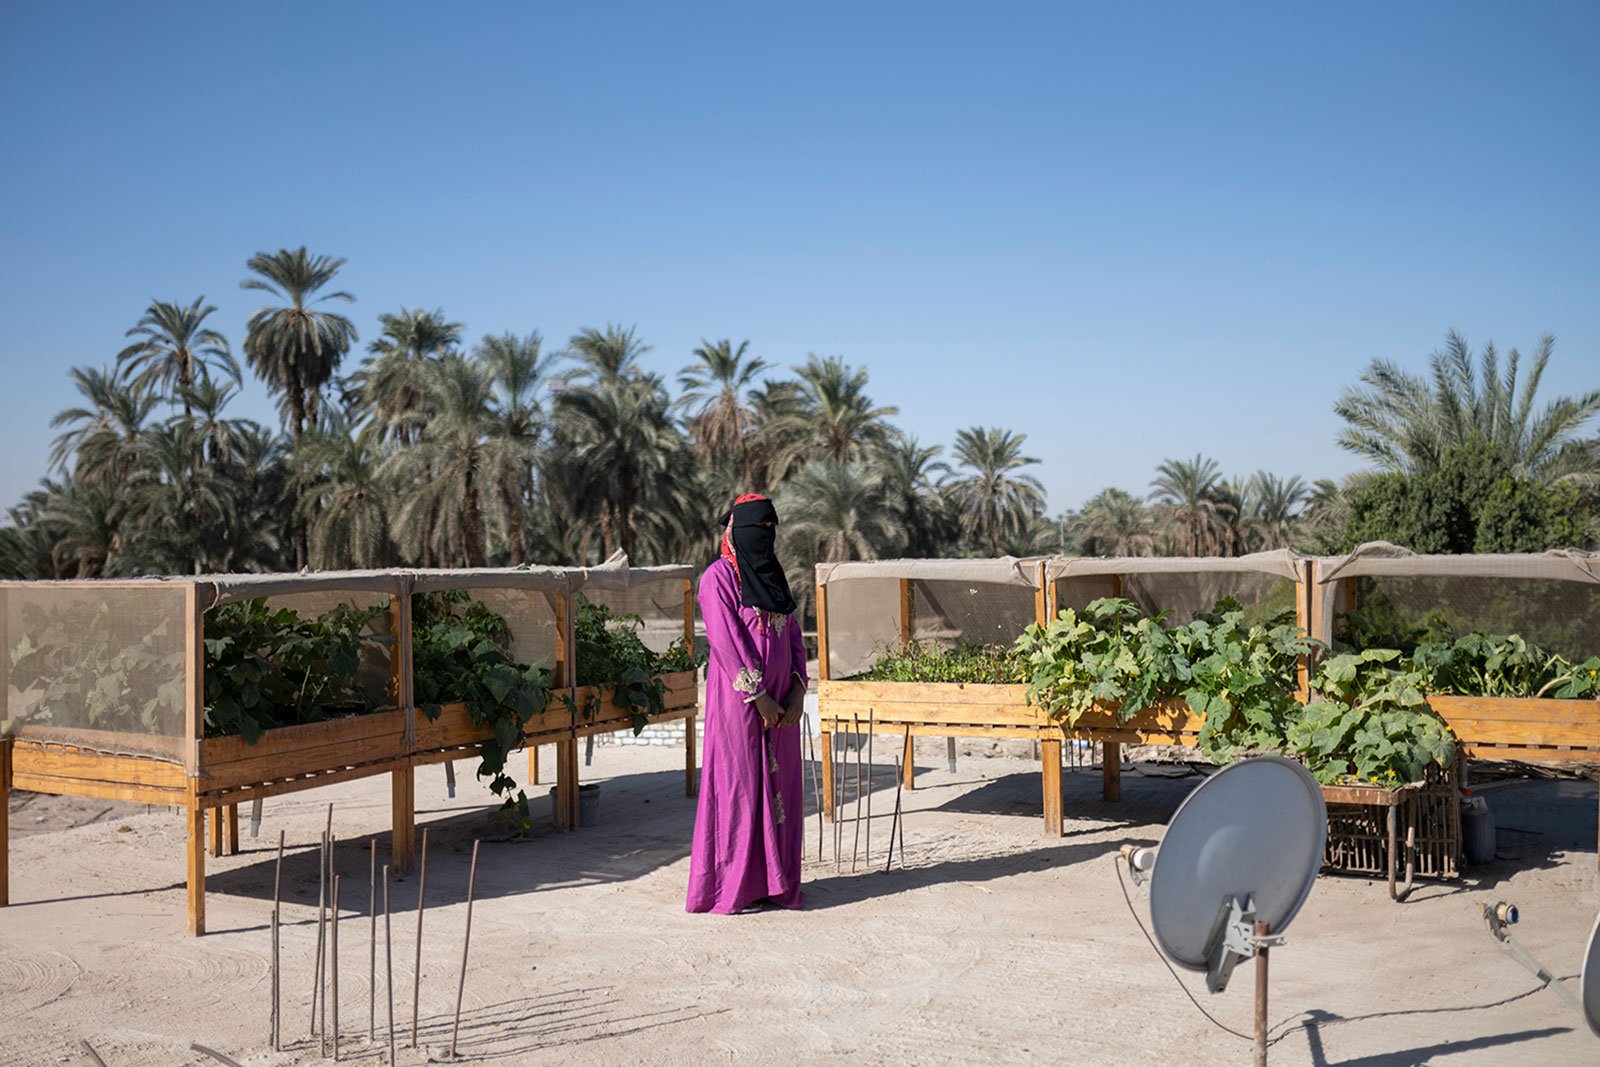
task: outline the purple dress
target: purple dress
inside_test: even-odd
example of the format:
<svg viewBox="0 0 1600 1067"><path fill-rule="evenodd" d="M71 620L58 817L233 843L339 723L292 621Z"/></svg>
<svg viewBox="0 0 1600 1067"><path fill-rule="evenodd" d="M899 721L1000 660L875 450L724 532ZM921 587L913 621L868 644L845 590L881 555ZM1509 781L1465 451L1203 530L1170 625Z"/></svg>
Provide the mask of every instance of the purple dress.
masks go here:
<svg viewBox="0 0 1600 1067"><path fill-rule="evenodd" d="M730 562L719 559L704 572L699 585L698 600L710 649L704 715L705 731L700 793L694 830L686 908L690 912L735 913L765 897L785 908L802 907L800 879L804 814L799 726L767 730L747 697L761 690L781 704L793 685L806 686L806 658L799 619L792 615L779 618L741 605L737 576Z"/></svg>

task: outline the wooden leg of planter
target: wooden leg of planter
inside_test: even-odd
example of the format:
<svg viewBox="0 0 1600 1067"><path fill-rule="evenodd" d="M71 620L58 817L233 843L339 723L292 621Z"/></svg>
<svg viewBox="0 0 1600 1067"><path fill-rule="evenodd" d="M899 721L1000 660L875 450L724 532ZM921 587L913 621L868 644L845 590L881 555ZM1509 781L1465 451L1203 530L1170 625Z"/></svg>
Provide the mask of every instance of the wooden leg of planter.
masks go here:
<svg viewBox="0 0 1600 1067"><path fill-rule="evenodd" d="M902 775L902 784L904 789L909 790L915 789L914 738L908 737L904 744Z"/></svg>
<svg viewBox="0 0 1600 1067"><path fill-rule="evenodd" d="M188 797L186 807L187 829L187 923L190 936L202 936L205 932L205 854L206 848L205 833L206 813L200 804L199 798L192 794Z"/></svg>
<svg viewBox="0 0 1600 1067"><path fill-rule="evenodd" d="M1063 834L1063 787L1061 767L1061 741L1048 740L1041 743L1044 824L1046 836L1059 837Z"/></svg>
<svg viewBox="0 0 1600 1067"><path fill-rule="evenodd" d="M0 739L0 908L9 905L9 794L11 790L12 764L12 752L13 742L9 739Z"/></svg>
<svg viewBox="0 0 1600 1067"><path fill-rule="evenodd" d="M208 828L209 847L210 855L214 858L220 858L223 853L223 812L221 808L211 809L207 830ZM206 818L203 812L201 818Z"/></svg>
<svg viewBox="0 0 1600 1067"><path fill-rule="evenodd" d="M226 809L226 823L224 828L225 846L228 855L237 855L240 851L239 812L237 804L229 804Z"/></svg>
<svg viewBox="0 0 1600 1067"><path fill-rule="evenodd" d="M392 773L392 821L391 864L395 874L403 874L409 871L415 853L415 818L414 767L407 766Z"/></svg>
<svg viewBox="0 0 1600 1067"><path fill-rule="evenodd" d="M820 733L820 765L822 780L821 790L822 796L822 810L825 818L831 821L834 817L834 786L832 733L824 728Z"/></svg>
<svg viewBox="0 0 1600 1067"><path fill-rule="evenodd" d="M539 745L535 744L528 746L529 780L532 785L540 784L539 771Z"/></svg>
<svg viewBox="0 0 1600 1067"><path fill-rule="evenodd" d="M698 796L697 737L697 715L689 715L685 720L685 778L686 797L691 798Z"/></svg>
<svg viewBox="0 0 1600 1067"><path fill-rule="evenodd" d="M555 823L558 829L565 831L576 829L579 824L578 801L578 745L575 739L555 742L557 772L555 809Z"/></svg>
<svg viewBox="0 0 1600 1067"><path fill-rule="evenodd" d="M1103 747L1103 800L1110 802L1120 801L1120 742L1104 742Z"/></svg>

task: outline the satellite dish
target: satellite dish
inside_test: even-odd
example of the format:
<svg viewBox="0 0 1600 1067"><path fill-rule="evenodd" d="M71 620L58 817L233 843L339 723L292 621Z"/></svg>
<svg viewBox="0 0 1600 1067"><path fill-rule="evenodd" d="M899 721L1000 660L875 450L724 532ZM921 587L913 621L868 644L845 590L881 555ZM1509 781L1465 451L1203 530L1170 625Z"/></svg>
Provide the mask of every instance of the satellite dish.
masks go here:
<svg viewBox="0 0 1600 1067"><path fill-rule="evenodd" d="M1321 788L1300 763L1273 755L1242 761L1211 776L1185 799L1170 821L1157 849L1122 849L1137 884L1148 882L1151 916L1159 948L1178 965L1207 973L1208 990L1223 992L1238 961L1256 958L1256 1063L1265 1063L1267 949L1283 942L1283 934L1308 897L1323 860L1328 818Z"/></svg>
<svg viewBox="0 0 1600 1067"><path fill-rule="evenodd" d="M1566 983L1556 977L1516 941L1509 928L1519 922L1519 911L1513 903L1497 902L1483 907L1483 913L1490 931L1510 952L1514 958L1560 996L1571 1007L1584 1017L1592 1032L1600 1037L1600 916L1592 927L1582 959L1577 993Z"/></svg>
<svg viewBox="0 0 1600 1067"><path fill-rule="evenodd" d="M1150 910L1158 944L1173 961L1192 970L1210 971L1214 961L1214 930L1220 910L1233 900L1242 909L1253 900L1254 921L1266 922L1274 935L1284 932L1310 893L1323 858L1327 829L1326 809L1320 787L1300 763L1279 757L1261 757L1234 764L1213 775L1187 797L1170 820L1150 873Z"/></svg>

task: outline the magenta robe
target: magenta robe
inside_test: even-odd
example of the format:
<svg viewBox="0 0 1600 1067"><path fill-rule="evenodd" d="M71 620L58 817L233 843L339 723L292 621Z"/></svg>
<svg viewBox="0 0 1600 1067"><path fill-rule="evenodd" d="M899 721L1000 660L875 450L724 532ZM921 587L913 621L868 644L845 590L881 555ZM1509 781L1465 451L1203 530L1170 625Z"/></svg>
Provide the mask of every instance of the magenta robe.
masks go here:
<svg viewBox="0 0 1600 1067"><path fill-rule="evenodd" d="M792 615L775 620L741 604L737 576L730 562L719 559L706 570L699 583L698 600L710 648L704 714L705 729L700 790L691 856L687 911L732 914L766 897L781 907L798 908L804 903L800 885L804 807L799 726L765 730L756 709L744 699L757 685L781 705L793 685L807 686L806 658L799 619Z"/></svg>

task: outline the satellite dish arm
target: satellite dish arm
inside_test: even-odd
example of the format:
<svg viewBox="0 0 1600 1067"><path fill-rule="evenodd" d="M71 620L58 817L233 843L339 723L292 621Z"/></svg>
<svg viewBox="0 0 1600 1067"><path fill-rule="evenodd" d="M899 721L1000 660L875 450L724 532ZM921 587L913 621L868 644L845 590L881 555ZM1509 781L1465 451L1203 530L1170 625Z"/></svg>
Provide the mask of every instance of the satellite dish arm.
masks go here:
<svg viewBox="0 0 1600 1067"><path fill-rule="evenodd" d="M1482 912L1491 934L1505 946L1513 958L1539 979L1542 984L1554 990L1567 1004L1581 1015L1586 1015L1584 1007L1574 992L1517 942L1509 928L1519 920L1516 906L1505 902L1497 902L1491 905L1482 905Z"/></svg>

